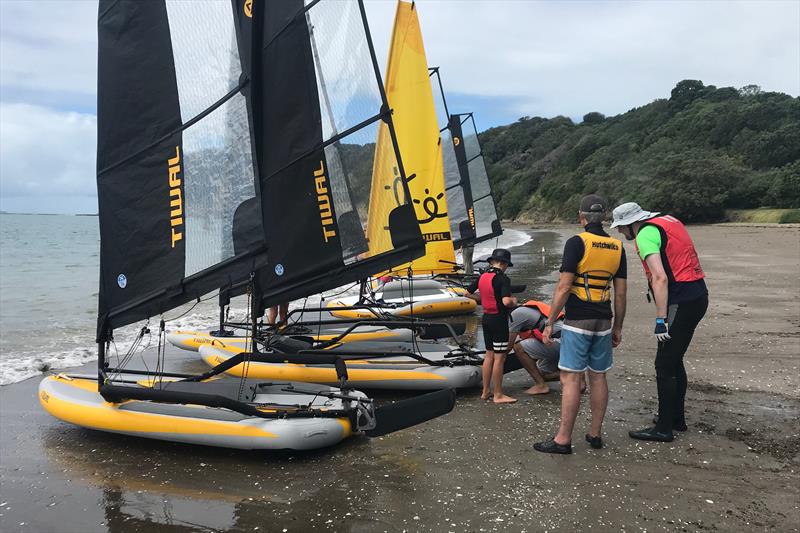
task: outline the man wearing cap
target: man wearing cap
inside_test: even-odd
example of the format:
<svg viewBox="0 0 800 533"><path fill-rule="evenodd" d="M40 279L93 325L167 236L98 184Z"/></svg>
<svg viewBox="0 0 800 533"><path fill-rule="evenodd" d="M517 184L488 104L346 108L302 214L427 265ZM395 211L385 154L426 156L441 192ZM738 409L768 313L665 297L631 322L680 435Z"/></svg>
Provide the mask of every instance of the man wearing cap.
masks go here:
<svg viewBox="0 0 800 533"><path fill-rule="evenodd" d="M509 328L509 313L517 304L516 298L512 296L510 279L505 275L506 268L513 265L510 252L505 249L495 249L488 259L490 268L468 287L466 296L479 302L483 308L482 324L486 353L482 367L483 371L483 384L482 399L488 399L491 395L495 404L516 402L516 399L504 394L502 388L505 361L508 350ZM494 389L490 395L490 388Z"/></svg>
<svg viewBox="0 0 800 533"><path fill-rule="evenodd" d="M704 274L693 243L684 225L676 217L643 210L637 203L629 202L614 208L612 228L616 227L627 240L634 240L637 252L642 262L648 282L648 301L651 293L655 301L656 313L654 334L658 342L655 364L658 395L658 416L653 427L628 432L631 437L637 439L670 442L674 437L673 430L686 431L684 405L687 386L687 377L683 359L697 326L705 314L708 306L708 292L704 279Z"/></svg>
<svg viewBox="0 0 800 533"><path fill-rule="evenodd" d="M548 323L543 332L543 341L548 344L552 342L553 324L563 308L565 313L561 336L561 345L559 365L562 387L562 407L560 428L554 438L534 444L535 450L546 453L572 454L572 434L581 399L580 383L582 374L588 370L591 396L591 427L585 438L592 448L602 448L602 424L608 401L606 373L612 366L612 349L621 342L626 300L626 281L627 273L625 253L621 242L609 236L603 229L602 223L606 212L606 202L601 196L591 194L581 200L578 216L585 231L568 239L565 244L560 275L548 316ZM613 289L613 315L612 310L612 285Z"/></svg>

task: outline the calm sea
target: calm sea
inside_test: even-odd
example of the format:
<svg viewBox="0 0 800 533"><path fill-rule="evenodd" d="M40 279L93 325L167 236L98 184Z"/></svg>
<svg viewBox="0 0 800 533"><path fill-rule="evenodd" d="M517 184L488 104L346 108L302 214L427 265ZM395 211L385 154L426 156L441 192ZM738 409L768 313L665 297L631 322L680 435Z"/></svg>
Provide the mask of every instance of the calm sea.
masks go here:
<svg viewBox="0 0 800 533"><path fill-rule="evenodd" d="M98 216L0 214L0 384L12 383L40 374L42 370L79 366L96 358L95 329L96 324L99 269L99 239ZM211 324L217 313L214 302L210 301L199 305L173 326L197 328ZM115 331L116 344L120 351L124 350L139 328L132 326Z"/></svg>
<svg viewBox="0 0 800 533"><path fill-rule="evenodd" d="M98 218L94 216L0 214L0 385L16 382L41 374L42 370L74 367L96 359L95 333L99 271L99 239ZM194 307L186 315L168 324L169 329L202 329L214 325L219 313L213 298ZM496 245L507 247L517 246L531 240L527 233L507 229L498 242L492 241L476 246L475 258L486 257ZM117 349L122 353L138 331L137 325L115 331ZM231 318L244 318L244 302L232 305ZM174 311L173 317L183 313L188 307Z"/></svg>

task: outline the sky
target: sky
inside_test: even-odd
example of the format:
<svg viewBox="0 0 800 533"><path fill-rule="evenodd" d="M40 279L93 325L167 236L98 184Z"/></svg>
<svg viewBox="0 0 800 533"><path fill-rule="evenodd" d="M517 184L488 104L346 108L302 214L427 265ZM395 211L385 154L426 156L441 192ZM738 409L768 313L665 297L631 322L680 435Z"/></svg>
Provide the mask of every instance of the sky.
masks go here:
<svg viewBox="0 0 800 533"><path fill-rule="evenodd" d="M756 84L769 91L800 95L800 0L716 1L576 1L419 0L417 4L429 65L440 67L451 113L473 111L480 130L514 121L523 116L568 116L577 121L590 110L613 115L667 96L681 79L698 79L718 87ZM97 13L97 0L0 0L0 209L15 212L93 213L97 211L95 186ZM379 62L385 64L395 9L394 0L367 0L366 8Z"/></svg>

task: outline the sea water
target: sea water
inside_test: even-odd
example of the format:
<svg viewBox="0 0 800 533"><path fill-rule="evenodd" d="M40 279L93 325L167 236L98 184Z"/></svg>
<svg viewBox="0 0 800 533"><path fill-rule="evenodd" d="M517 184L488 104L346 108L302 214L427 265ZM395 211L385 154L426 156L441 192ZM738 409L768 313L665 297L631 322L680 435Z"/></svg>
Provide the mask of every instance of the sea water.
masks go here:
<svg viewBox="0 0 800 533"><path fill-rule="evenodd" d="M99 266L99 229L97 216L0 214L0 386L40 375L42 371L79 366L96 358L97 347L94 341L97 321ZM168 330L209 328L218 322L217 300L212 296L199 303L193 302L165 314ZM485 258L496 247L513 248L531 240L527 233L516 230L506 230L501 238L476 245L474 259ZM124 354L144 323L123 327L114 332L115 342L111 349L111 357L116 352ZM244 320L247 303L240 298L231 305L230 320ZM150 324L153 334L145 337L142 349L157 342L155 331L160 317L155 317Z"/></svg>

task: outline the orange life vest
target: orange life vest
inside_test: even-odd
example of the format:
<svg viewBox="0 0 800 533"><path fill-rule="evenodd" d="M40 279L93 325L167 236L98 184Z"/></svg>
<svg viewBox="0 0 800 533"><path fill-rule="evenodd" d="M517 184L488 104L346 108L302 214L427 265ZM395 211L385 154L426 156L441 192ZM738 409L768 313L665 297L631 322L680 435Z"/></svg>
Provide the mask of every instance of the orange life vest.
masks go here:
<svg viewBox="0 0 800 533"><path fill-rule="evenodd" d="M528 300L523 305L523 306L532 308L537 310L545 317L549 317L551 309L550 305L544 302L533 300ZM537 340L541 340L540 336L536 336L535 330L529 330L518 333L521 339L527 339L531 337L537 338ZM564 313L562 310L555 319L559 320L564 318Z"/></svg>

